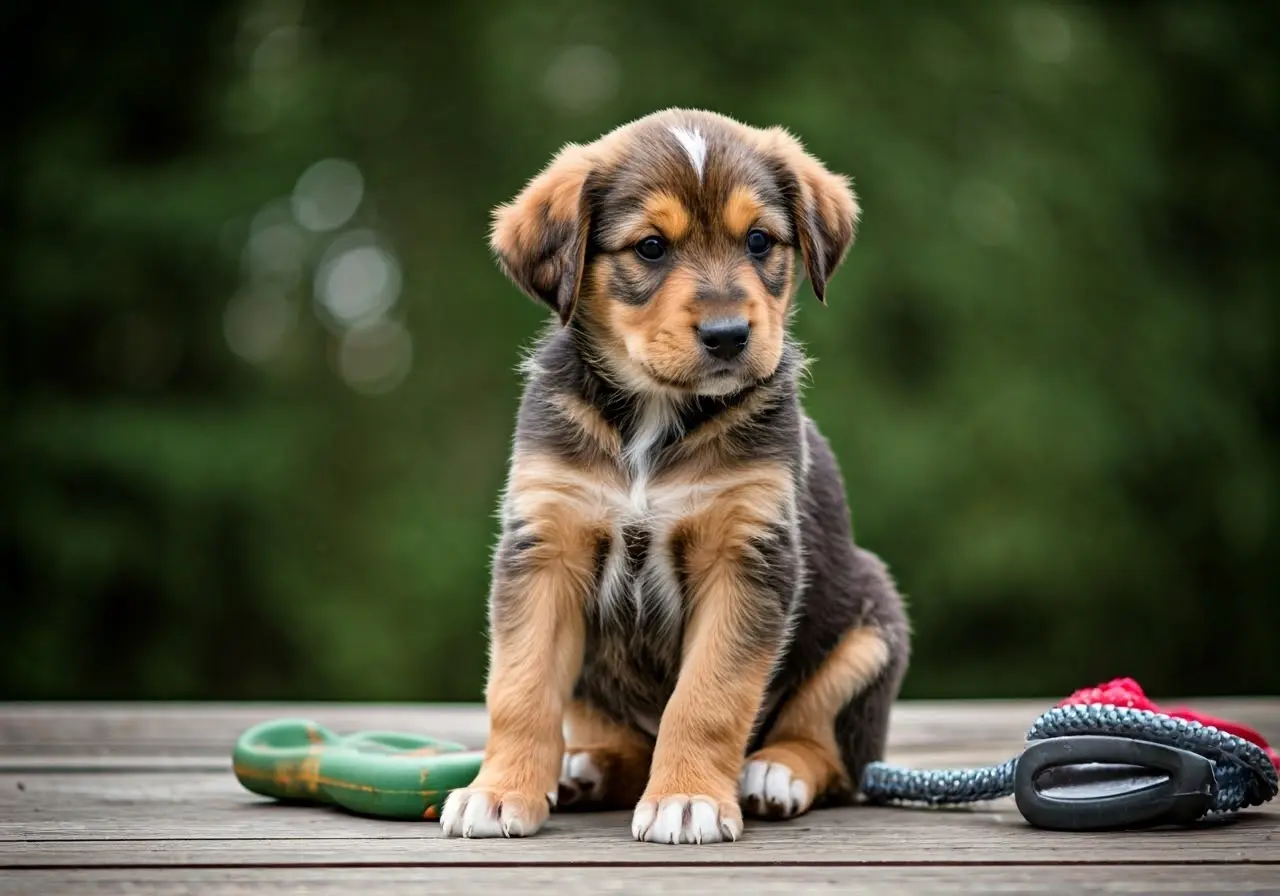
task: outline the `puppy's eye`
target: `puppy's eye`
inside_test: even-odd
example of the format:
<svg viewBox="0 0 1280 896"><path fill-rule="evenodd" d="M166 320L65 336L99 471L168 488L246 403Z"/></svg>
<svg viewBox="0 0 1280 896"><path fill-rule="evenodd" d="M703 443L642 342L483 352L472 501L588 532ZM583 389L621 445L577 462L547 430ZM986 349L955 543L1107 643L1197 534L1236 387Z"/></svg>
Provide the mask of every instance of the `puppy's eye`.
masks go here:
<svg viewBox="0 0 1280 896"><path fill-rule="evenodd" d="M660 237L650 236L639 242L636 246L636 252L642 259L652 262L660 260L666 255L666 244Z"/></svg>
<svg viewBox="0 0 1280 896"><path fill-rule="evenodd" d="M747 234L746 243L746 247L749 254L756 257L762 257L768 253L773 245L772 239L762 231L757 229L753 229Z"/></svg>

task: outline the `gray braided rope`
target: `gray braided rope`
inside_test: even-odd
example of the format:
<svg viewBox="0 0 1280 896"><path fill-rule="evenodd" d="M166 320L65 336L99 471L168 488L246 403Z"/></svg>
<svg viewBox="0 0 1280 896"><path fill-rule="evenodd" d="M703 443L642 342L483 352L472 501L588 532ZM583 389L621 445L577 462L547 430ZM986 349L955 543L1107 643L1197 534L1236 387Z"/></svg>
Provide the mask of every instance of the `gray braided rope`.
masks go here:
<svg viewBox="0 0 1280 896"><path fill-rule="evenodd" d="M1265 803L1277 795L1277 772L1266 753L1254 743L1216 728L1154 712L1105 704L1058 706L1039 716L1027 734L1028 741L1075 735L1102 735L1142 740L1194 752L1212 761L1217 792L1211 813L1231 812ZM985 801L1013 794L1017 757L999 765L972 769L915 770L874 761L865 768L861 785L862 793L873 803L921 803L934 806Z"/></svg>

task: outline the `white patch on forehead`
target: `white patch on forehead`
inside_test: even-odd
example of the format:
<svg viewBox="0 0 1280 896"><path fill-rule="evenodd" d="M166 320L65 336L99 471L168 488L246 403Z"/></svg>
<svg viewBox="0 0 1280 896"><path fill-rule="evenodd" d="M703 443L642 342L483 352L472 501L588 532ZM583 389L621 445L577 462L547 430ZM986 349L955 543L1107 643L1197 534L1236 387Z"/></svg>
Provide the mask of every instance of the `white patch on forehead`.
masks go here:
<svg viewBox="0 0 1280 896"><path fill-rule="evenodd" d="M706 139L698 129L690 129L683 126L673 126L669 129L678 140L688 156L700 182L703 180L708 147Z"/></svg>

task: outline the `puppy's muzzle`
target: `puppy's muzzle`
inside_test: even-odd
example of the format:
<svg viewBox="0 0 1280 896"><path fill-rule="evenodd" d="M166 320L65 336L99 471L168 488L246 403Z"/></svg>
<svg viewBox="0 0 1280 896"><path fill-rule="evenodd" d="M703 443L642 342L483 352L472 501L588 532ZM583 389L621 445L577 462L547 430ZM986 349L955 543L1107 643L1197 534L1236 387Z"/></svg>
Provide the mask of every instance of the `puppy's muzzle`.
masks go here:
<svg viewBox="0 0 1280 896"><path fill-rule="evenodd" d="M698 336L706 352L712 357L722 362L730 362L737 358L747 347L750 336L750 327L747 321L741 318L724 318L705 322L698 326Z"/></svg>

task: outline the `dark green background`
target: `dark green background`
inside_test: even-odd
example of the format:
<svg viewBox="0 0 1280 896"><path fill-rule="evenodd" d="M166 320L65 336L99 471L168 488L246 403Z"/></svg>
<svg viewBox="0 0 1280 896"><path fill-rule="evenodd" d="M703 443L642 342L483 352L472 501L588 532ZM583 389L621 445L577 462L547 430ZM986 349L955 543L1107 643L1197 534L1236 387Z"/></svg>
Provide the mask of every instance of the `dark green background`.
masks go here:
<svg viewBox="0 0 1280 896"><path fill-rule="evenodd" d="M5 576L0 697L478 699L484 673L487 570L519 383L514 368L545 316L500 277L484 245L489 208L512 195L555 149L669 104L706 106L756 124L785 124L833 168L854 176L865 212L859 240L821 308L803 286L798 331L816 359L807 404L841 457L860 539L888 559L909 597L917 639L908 696L1058 695L1114 675L1136 675L1154 695L1280 691L1278 533L1277 106L1274 6L1264 3L871 2L852 4L496 2L359 4L256 0L242 5L210 2L6 6L5 226L0 551ZM398 260L403 283L382 327L347 336L317 309L311 290L329 244L348 230L375 232ZM363 201L340 231L313 233L291 223L290 195L312 164L336 157L360 169ZM395 379L409 337L412 367Z"/></svg>

